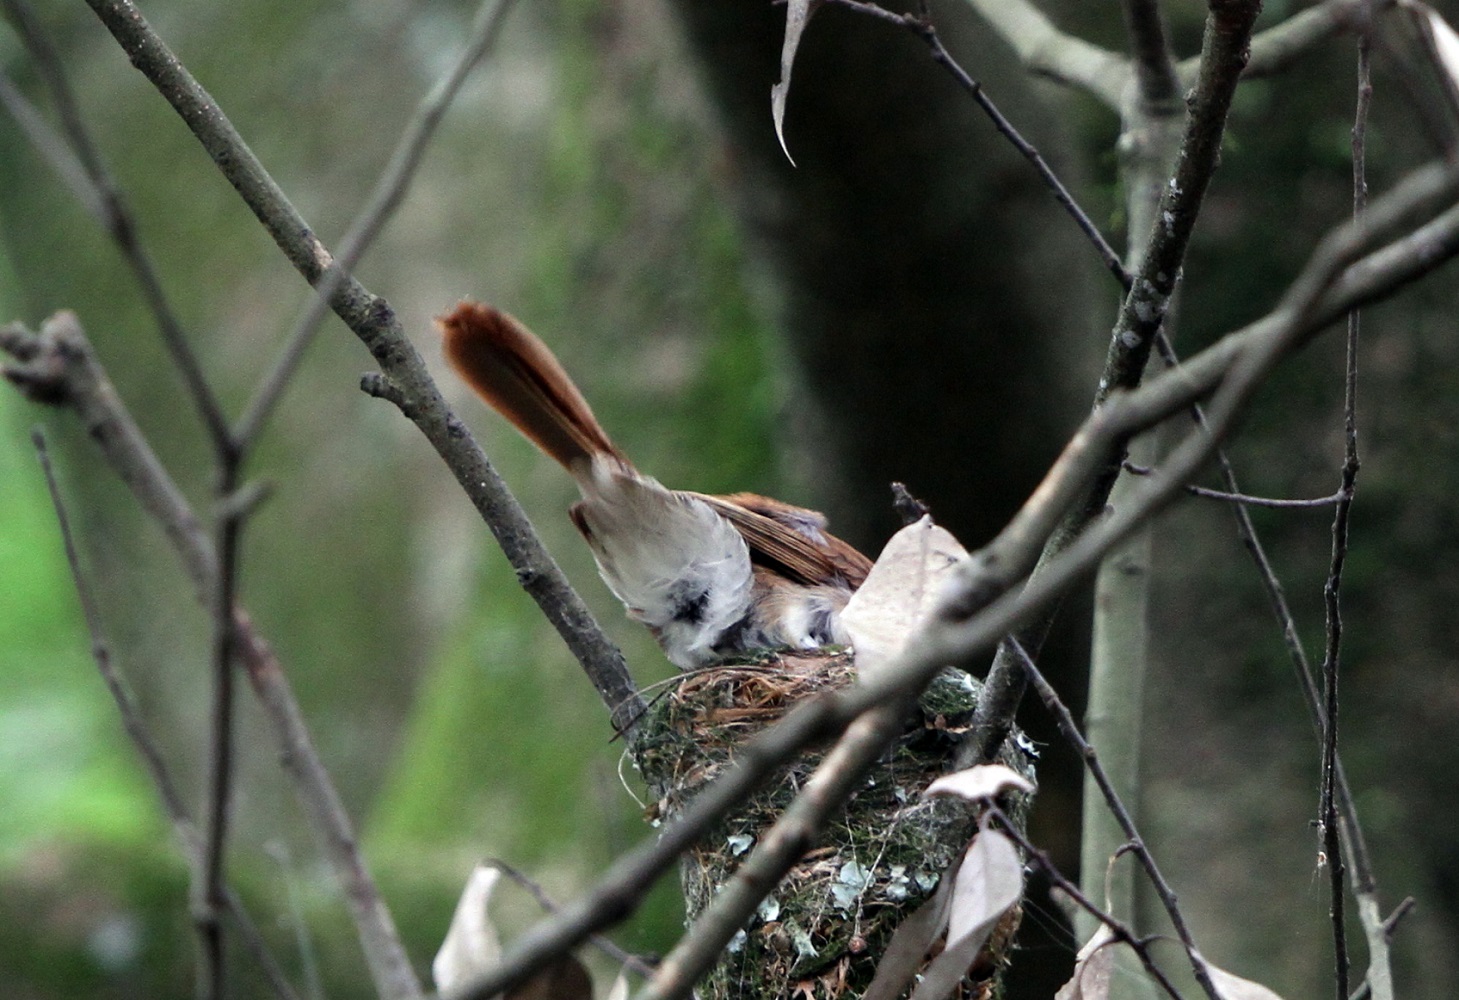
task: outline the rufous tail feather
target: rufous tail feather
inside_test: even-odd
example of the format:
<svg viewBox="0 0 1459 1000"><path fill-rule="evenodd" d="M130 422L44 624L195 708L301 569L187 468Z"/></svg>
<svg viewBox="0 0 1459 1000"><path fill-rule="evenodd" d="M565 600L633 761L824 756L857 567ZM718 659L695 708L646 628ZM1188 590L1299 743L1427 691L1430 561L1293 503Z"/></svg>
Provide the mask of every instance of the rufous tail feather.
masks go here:
<svg viewBox="0 0 1459 1000"><path fill-rule="evenodd" d="M514 317L488 306L464 300L449 314L436 319L444 335L444 354L454 369L490 406L498 411L548 455L573 472L573 466L604 452L628 464L599 425L591 409L549 348Z"/></svg>

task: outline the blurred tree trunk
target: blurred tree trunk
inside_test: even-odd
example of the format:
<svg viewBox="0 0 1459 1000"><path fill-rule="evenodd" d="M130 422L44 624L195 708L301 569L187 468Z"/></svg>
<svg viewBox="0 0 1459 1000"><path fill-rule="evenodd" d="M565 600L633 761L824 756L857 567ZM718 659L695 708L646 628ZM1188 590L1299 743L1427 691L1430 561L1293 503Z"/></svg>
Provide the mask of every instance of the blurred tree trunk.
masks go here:
<svg viewBox="0 0 1459 1000"><path fill-rule="evenodd" d="M893 525L886 484L901 479L969 546L985 540L1022 500L1063 439L1069 419L1089 396L1101 334L1091 327L1092 255L1033 172L912 34L839 8L826 7L811 21L800 49L788 102L785 137L798 166L787 163L772 130L769 94L777 79L785 8L740 0L681 0L674 4L728 133L740 212L774 270L790 352L805 393L791 408L797 474L823 484L837 531L873 549ZM968 30L972 16L960 7L937 11L947 44L1053 163L1068 160L1047 106L1031 90L1030 79L992 39Z"/></svg>

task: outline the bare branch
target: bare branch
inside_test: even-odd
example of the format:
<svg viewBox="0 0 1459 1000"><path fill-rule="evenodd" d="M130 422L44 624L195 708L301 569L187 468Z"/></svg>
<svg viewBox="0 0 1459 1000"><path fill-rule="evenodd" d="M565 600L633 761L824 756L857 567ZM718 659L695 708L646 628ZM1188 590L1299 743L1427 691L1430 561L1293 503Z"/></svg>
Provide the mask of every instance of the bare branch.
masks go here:
<svg viewBox="0 0 1459 1000"><path fill-rule="evenodd" d="M1034 72L1085 90L1114 110L1120 107L1132 77L1132 68L1124 57L1062 32L1039 10L1026 0L967 0L970 4L1013 49L1023 64Z"/></svg>
<svg viewBox="0 0 1459 1000"><path fill-rule="evenodd" d="M1179 100L1179 86L1157 0L1124 0L1122 5L1130 39L1139 99L1146 108L1152 110Z"/></svg>
<svg viewBox="0 0 1459 1000"><path fill-rule="evenodd" d="M995 804L990 810L990 815L996 819L1002 829L1012 837L1027 857L1031 858L1071 900L1110 930L1115 941L1123 942L1132 948L1146 970L1173 1000L1181 1000L1182 996L1174 984L1154 960L1149 949L1150 939L1138 937L1130 926L1096 904L1074 883L1060 872L1050 856L1031 842L1009 817Z"/></svg>
<svg viewBox="0 0 1459 1000"><path fill-rule="evenodd" d="M1212 1000L1221 1000L1197 951L1192 935L1177 902L1177 896L1164 877L1137 828L1132 817L1103 768L1095 750L1082 736L1072 714L1039 670L1033 660L1014 637L1007 640L1047 709L1054 717L1060 733L1079 755L1098 787L1109 809L1127 838L1128 846L1148 875L1190 960L1195 977Z"/></svg>
<svg viewBox="0 0 1459 1000"><path fill-rule="evenodd" d="M1459 194L1459 168L1432 168L1421 172L1386 197L1361 226L1344 226L1325 241L1301 282L1311 295L1301 310L1287 307L1223 339L1180 369L1163 372L1138 389L1116 395L1090 415L1022 509L988 546L965 559L935 615L908 641L905 653L876 680L806 702L744 745L733 763L653 839L619 858L586 896L521 935L495 969L450 996L452 1000L492 997L597 931L630 916L651 885L696 839L764 781L770 772L807 746L836 735L861 714L918 691L944 665L965 665L1042 612L1142 521L1181 495L1180 487L1202 465L1265 370L1354 304L1391 290L1459 253L1459 209L1451 209L1430 225L1343 272L1339 266L1380 240L1393 224L1439 198ZM1125 509L1097 523L1016 593L1008 591L1031 568L1044 541L1099 468L1096 458L1114 442L1178 413L1219 386L1211 432L1193 431Z"/></svg>
<svg viewBox="0 0 1459 1000"><path fill-rule="evenodd" d="M390 159L365 204L340 243L337 268L322 281L273 368L260 383L255 395L235 426L234 437L242 450L248 450L257 438L329 310L332 293L343 276L357 266L402 201L440 121L472 71L495 42L512 0L484 0L474 19L472 31L458 60L423 98L404 131Z"/></svg>
<svg viewBox="0 0 1459 1000"><path fill-rule="evenodd" d="M217 553L195 514L127 411L95 357L74 314L63 312L47 321L38 337L15 325L0 328L0 347L23 362L5 369L4 375L36 401L67 406L76 412L88 434L149 515L161 524L204 606L211 606L218 569ZM388 998L414 998L422 994L392 921L359 852L357 837L340 797L316 750L289 682L266 640L257 632L245 610L233 606L239 655L272 728L284 767L338 877L381 995Z"/></svg>
<svg viewBox="0 0 1459 1000"><path fill-rule="evenodd" d="M54 153L45 157L60 169L62 177L115 242L134 275L159 328L165 344L204 423L216 451L228 449L231 440L223 410L163 290L156 268L140 241L136 221L87 128L65 74L64 63L42 29L29 0L0 0L10 21L23 40L42 79L46 82L65 134L81 172L79 176ZM41 133L33 125L26 130L33 138Z"/></svg>
<svg viewBox="0 0 1459 1000"><path fill-rule="evenodd" d="M68 566L90 637L92 655L106 688L116 704L125 731L137 749L196 882L201 880L203 866L201 841L161 751L112 663L109 645L104 638L101 617L81 567L66 507L53 469L44 436L38 428L32 432L32 439L42 468L55 513ZM245 947L258 964L273 993L282 1000L299 999L240 898L230 888L222 886L220 903L236 926Z"/></svg>
<svg viewBox="0 0 1459 1000"><path fill-rule="evenodd" d="M182 65L129 0L87 0L135 64L172 105L301 275L313 286L331 280L330 306L371 352L399 394L399 407L421 430L446 463L489 526L524 586L562 637L599 692L620 732L630 725L644 708L618 649L610 642L544 547L523 510L463 423L452 413L388 303L345 272L246 145L219 106Z"/></svg>
<svg viewBox="0 0 1459 1000"><path fill-rule="evenodd" d="M1173 295L1206 190L1217 163L1226 118L1245 57L1246 47L1259 4L1251 0L1214 4L1207 19L1200 79L1190 106L1181 153L1173 177L1163 190L1153 229L1139 261L1139 269L1114 327L1095 399L1096 409L1114 392L1140 385L1152 346ZM1015 655L1001 648L987 676L984 692L959 759L959 767L990 758L1007 735L1025 686ZM1103 512L1124 458L1125 441L1116 439L1102 458L1100 471L1083 498L1051 538L1042 563L1068 545ZM1026 648L1036 656L1056 609L1021 637Z"/></svg>

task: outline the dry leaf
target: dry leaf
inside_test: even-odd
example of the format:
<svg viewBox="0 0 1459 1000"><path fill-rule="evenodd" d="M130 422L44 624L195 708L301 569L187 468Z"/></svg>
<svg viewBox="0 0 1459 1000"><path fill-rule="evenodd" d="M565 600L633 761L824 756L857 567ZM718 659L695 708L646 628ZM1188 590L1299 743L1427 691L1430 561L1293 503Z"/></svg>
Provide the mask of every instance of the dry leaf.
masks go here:
<svg viewBox="0 0 1459 1000"><path fill-rule="evenodd" d="M1030 793L1035 792L1035 787L1030 781L1007 766L995 764L983 764L942 776L931 783L922 795L929 796L943 794L959 796L968 800L991 799L1009 789Z"/></svg>
<svg viewBox="0 0 1459 1000"><path fill-rule="evenodd" d="M1201 957L1201 962L1217 990L1225 1000L1283 1000L1278 993L1262 985L1235 975L1213 965Z"/></svg>
<svg viewBox="0 0 1459 1000"><path fill-rule="evenodd" d="M925 517L897 532L887 543L866 578L843 610L841 620L851 637L858 675L865 681L891 663L932 608L948 571L967 554L955 537Z"/></svg>
<svg viewBox="0 0 1459 1000"><path fill-rule="evenodd" d="M872 982L863 996L863 1000L896 1000L912 981L928 952L947 927L951 896L962 859L960 857L942 877L932 898L899 924L884 950Z"/></svg>
<svg viewBox="0 0 1459 1000"><path fill-rule="evenodd" d="M772 87L772 114L777 137L788 160L794 165L785 140L783 128L785 109L791 78L792 68L804 28L822 0L788 0L786 26L781 56L781 74L779 82Z"/></svg>
<svg viewBox="0 0 1459 1000"><path fill-rule="evenodd" d="M629 1000L629 982L626 968L619 972L613 983L607 996L606 1000Z"/></svg>
<svg viewBox="0 0 1459 1000"><path fill-rule="evenodd" d="M1056 992L1054 1000L1109 1000L1117 945L1108 926L1101 923L1095 933L1077 954L1075 968L1070 980Z"/></svg>
<svg viewBox="0 0 1459 1000"><path fill-rule="evenodd" d="M528 979L505 994L504 1000L592 1000L593 995L591 978L583 965L571 954L557 956L552 962Z"/></svg>
<svg viewBox="0 0 1459 1000"><path fill-rule="evenodd" d="M432 972L438 991L445 993L480 974L500 960L502 950L499 937L488 916L487 909L491 896L502 873L494 867L479 864L470 875L458 903L443 943L433 961Z"/></svg>
<svg viewBox="0 0 1459 1000"><path fill-rule="evenodd" d="M941 1000L952 995L998 922L1021 898L1023 883L1023 865L1017 849L1007 837L997 831L984 830L975 837L958 872L952 895L946 948L928 967L910 1000Z"/></svg>
<svg viewBox="0 0 1459 1000"><path fill-rule="evenodd" d="M1400 5L1407 11L1428 45L1438 67L1445 79L1446 88L1452 98L1459 98L1459 36L1443 17L1427 3L1410 0Z"/></svg>

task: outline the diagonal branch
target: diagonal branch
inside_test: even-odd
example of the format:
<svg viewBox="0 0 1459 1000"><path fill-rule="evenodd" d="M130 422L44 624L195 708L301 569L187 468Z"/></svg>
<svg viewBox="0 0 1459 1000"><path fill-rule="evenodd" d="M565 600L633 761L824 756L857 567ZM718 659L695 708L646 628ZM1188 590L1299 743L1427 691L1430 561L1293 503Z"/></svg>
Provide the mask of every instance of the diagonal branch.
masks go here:
<svg viewBox="0 0 1459 1000"><path fill-rule="evenodd" d="M567 644L608 706L615 727L623 732L641 712L644 704L633 685L621 654L605 635L540 541L527 516L463 423L452 413L390 305L345 272L248 147L216 102L197 82L128 0L87 0L133 62L171 104L296 269L314 287L330 282L329 306L362 341L382 368L383 378L371 382L414 422L442 457L492 531L522 583Z"/></svg>
<svg viewBox="0 0 1459 1000"><path fill-rule="evenodd" d="M627 919L650 887L701 834L735 807L777 767L806 747L837 735L864 713L918 691L942 666L967 664L1040 613L1141 522L1182 495L1182 486L1205 462L1262 376L1279 358L1304 343L1352 306L1386 295L1459 253L1459 208L1452 208L1414 233L1370 254L1345 270L1343 266L1390 235L1392 227L1439 200L1459 197L1459 167L1423 170L1381 201L1384 213L1371 212L1364 226L1345 226L1327 239L1300 281L1301 294L1285 300L1278 311L1220 341L1177 370L1163 372L1138 389L1116 395L1090 415L1022 509L988 546L965 559L938 609L908 642L905 653L873 682L806 702L744 745L732 765L654 838L618 859L588 894L522 934L495 968L450 994L450 1000L483 1000L495 996L598 930ZM1099 469L1099 457L1111 444L1180 412L1216 389L1211 433L1193 429L1165 465L1144 482L1129 506L1097 524L1056 557L1018 593L1009 590L1033 565L1044 542Z"/></svg>
<svg viewBox="0 0 1459 1000"><path fill-rule="evenodd" d="M159 522L194 586L199 601L210 608L218 575L218 556L205 529L127 411L95 357L74 314L64 311L46 322L37 336L14 325L0 328L0 347L22 363L5 369L5 376L35 401L72 408L93 441L148 514ZM317 752L287 678L266 640L259 634L245 610L235 604L233 613L238 655L273 730L282 761L340 883L381 996L389 998L412 998L421 992L393 922L361 857L358 840L342 801Z"/></svg>
<svg viewBox="0 0 1459 1000"><path fill-rule="evenodd" d="M1122 56L1061 31L1036 7L1025 0L966 0L1015 51L1021 62L1031 71L1086 91L1114 110L1120 107L1133 72L1129 61Z"/></svg>
<svg viewBox="0 0 1459 1000"><path fill-rule="evenodd" d="M358 265L402 201L440 121L474 68L496 41L512 0L484 0L476 15L470 35L459 59L425 96L406 127L390 159L365 204L339 245L338 268L322 281L272 369L260 383L255 395L234 428L234 437L245 451L254 443L330 309L330 298L344 275Z"/></svg>
<svg viewBox="0 0 1459 1000"><path fill-rule="evenodd" d="M165 344L199 412L216 451L227 449L231 440L222 407L208 381L180 323L165 294L156 267L140 241L136 221L86 125L64 71L64 62L43 30L29 0L0 0L7 16L25 44L40 75L46 83L61 124L65 142L59 144L37 140L49 130L40 116L11 111L24 124L29 119L27 131L43 151L48 147L58 151L47 156L85 206L113 239L134 275L157 324ZM68 144L75 157L68 163L58 152Z"/></svg>

